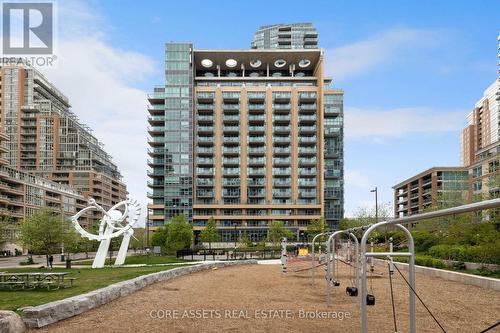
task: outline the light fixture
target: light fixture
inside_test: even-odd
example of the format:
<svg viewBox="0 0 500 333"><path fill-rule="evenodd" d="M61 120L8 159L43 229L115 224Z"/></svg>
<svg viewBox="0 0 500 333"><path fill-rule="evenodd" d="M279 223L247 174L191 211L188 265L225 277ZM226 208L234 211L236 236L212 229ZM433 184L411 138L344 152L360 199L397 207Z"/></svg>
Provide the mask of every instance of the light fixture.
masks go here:
<svg viewBox="0 0 500 333"><path fill-rule="evenodd" d="M213 66L213 62L209 59L204 59L201 61L201 65L206 68L209 68Z"/></svg>
<svg viewBox="0 0 500 333"><path fill-rule="evenodd" d="M286 61L283 59L279 59L274 62L275 67L280 68L284 67L286 65Z"/></svg>
<svg viewBox="0 0 500 333"><path fill-rule="evenodd" d="M311 63L311 61L307 59L303 59L299 61L298 65L300 68L304 68L308 67Z"/></svg>
<svg viewBox="0 0 500 333"><path fill-rule="evenodd" d="M250 66L253 68L257 68L261 66L262 64L262 62L260 60L256 59L250 61Z"/></svg>
<svg viewBox="0 0 500 333"><path fill-rule="evenodd" d="M237 66L237 61L233 59L227 59L225 63L227 67L233 68Z"/></svg>

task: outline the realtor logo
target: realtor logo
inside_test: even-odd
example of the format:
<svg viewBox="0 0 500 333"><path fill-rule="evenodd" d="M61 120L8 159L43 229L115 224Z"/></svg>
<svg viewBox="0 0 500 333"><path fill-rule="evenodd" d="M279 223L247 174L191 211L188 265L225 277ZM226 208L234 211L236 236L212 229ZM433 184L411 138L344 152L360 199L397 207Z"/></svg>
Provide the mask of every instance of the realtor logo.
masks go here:
<svg viewBox="0 0 500 333"><path fill-rule="evenodd" d="M2 5L2 22L3 55L43 55L52 54L53 50L53 37L54 26L53 3L20 3L4 2Z"/></svg>

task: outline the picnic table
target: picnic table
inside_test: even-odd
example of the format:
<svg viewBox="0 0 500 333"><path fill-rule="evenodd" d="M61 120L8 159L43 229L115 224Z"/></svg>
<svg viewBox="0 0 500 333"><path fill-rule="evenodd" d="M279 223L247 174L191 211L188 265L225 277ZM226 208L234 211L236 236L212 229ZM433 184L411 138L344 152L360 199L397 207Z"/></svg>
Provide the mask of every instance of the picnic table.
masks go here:
<svg viewBox="0 0 500 333"><path fill-rule="evenodd" d="M9 272L0 273L0 288L17 289L25 289L46 288L49 290L54 290L67 287L68 285L72 286L73 282L76 278L67 277L68 272L29 272L23 273Z"/></svg>

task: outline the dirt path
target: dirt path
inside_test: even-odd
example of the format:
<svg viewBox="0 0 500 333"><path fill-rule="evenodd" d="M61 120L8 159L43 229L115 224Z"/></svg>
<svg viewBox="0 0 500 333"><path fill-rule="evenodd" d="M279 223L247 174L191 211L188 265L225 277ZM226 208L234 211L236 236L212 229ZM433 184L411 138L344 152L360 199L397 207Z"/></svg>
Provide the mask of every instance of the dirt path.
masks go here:
<svg viewBox="0 0 500 333"><path fill-rule="evenodd" d="M149 286L132 295L124 297L86 313L32 332L100 332L274 332L360 332L359 308L352 298L345 295L348 270L343 264L340 272L341 286L334 291L333 305L329 308L325 305L324 290L324 273L322 268L317 269L317 287L313 289L310 284L309 271L293 273L293 266L286 277L282 275L278 265L253 265L233 267L202 272ZM417 273L417 291L444 326L447 332L479 332L500 319L500 292L424 276ZM376 297L376 305L369 308L369 332L394 332L387 271L384 265L379 265L376 270L385 274L373 279L373 291ZM407 305L408 291L404 282L395 272L394 284L399 332L407 332ZM417 332L440 332L439 328L421 305L417 302ZM317 315L315 311L324 312L318 315L330 318L301 318L305 313Z"/></svg>

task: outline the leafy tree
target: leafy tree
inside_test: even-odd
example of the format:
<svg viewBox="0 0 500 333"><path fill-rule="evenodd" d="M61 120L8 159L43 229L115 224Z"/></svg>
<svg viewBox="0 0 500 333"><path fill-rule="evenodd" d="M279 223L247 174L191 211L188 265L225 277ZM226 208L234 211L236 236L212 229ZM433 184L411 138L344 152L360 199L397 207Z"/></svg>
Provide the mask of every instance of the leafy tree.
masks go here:
<svg viewBox="0 0 500 333"><path fill-rule="evenodd" d="M252 243L249 237L248 236L247 232L245 231L242 235L240 242L246 247L251 247L252 245Z"/></svg>
<svg viewBox="0 0 500 333"><path fill-rule="evenodd" d="M192 243L192 225L188 223L185 219L184 215L178 215L173 218L168 226L167 245L167 250L172 253L182 249L189 248Z"/></svg>
<svg viewBox="0 0 500 333"><path fill-rule="evenodd" d="M67 241L69 224L62 216L47 208L43 208L22 222L20 230L21 234L20 239L24 246L33 253L45 254L48 267L48 259L50 254L60 251L62 243Z"/></svg>
<svg viewBox="0 0 500 333"><path fill-rule="evenodd" d="M209 249L211 249L211 244L212 242L216 242L220 239L218 231L217 231L215 222L213 218L214 217L210 217L207 222L207 224L205 228L201 231L200 237L203 242L208 242L209 244Z"/></svg>
<svg viewBox="0 0 500 333"><path fill-rule="evenodd" d="M285 224L281 221L272 221L269 228L269 239L274 245L278 245L280 242L282 238L287 237L285 238L290 238L294 236L293 232L292 232L283 225Z"/></svg>
<svg viewBox="0 0 500 333"><path fill-rule="evenodd" d="M152 235L151 242L153 246L160 246L165 249L167 242L168 234L168 230L167 226L162 226L160 227L159 227L155 230L154 231Z"/></svg>
<svg viewBox="0 0 500 333"><path fill-rule="evenodd" d="M307 229L308 238L311 240L316 235L328 231L328 226L324 218L322 217L318 219L314 219L308 224Z"/></svg>

